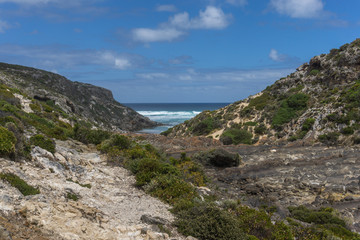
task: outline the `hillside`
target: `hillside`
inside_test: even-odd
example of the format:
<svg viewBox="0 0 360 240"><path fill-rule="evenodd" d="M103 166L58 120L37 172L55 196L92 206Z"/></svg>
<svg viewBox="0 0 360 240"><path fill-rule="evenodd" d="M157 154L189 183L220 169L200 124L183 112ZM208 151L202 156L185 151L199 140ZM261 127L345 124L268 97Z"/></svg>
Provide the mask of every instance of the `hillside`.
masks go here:
<svg viewBox="0 0 360 240"><path fill-rule="evenodd" d="M4 84L12 88L20 90L23 96L22 101L28 101L33 104L40 103L45 103L51 107L59 108L62 112L68 116L67 119L73 118L90 122L96 126L107 129L127 131L133 131L156 126L158 124L151 121L147 118L139 114L133 110L115 101L111 92L106 89L88 84L77 82L73 82L60 75L37 69L16 65L12 65L4 63L0 63L0 83Z"/></svg>
<svg viewBox="0 0 360 240"><path fill-rule="evenodd" d="M332 49L329 53L313 57L310 62L302 65L293 73L279 80L259 93L215 111L205 111L194 118L163 133L169 137L192 136L207 136L219 139L225 144L279 144L293 142L300 144L313 144L319 142L329 145L341 144L346 145L360 144L360 38L349 44L345 44L338 49Z"/></svg>

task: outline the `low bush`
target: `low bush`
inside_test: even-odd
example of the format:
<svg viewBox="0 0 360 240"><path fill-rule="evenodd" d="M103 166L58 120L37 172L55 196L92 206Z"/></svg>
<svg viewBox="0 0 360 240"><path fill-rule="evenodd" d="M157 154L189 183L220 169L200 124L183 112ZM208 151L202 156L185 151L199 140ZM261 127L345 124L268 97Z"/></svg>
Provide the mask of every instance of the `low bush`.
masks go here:
<svg viewBox="0 0 360 240"><path fill-rule="evenodd" d="M164 136L168 136L173 130L173 128L170 128L165 131L160 133L160 134Z"/></svg>
<svg viewBox="0 0 360 240"><path fill-rule="evenodd" d="M329 146L334 145L336 145L338 142L338 140L340 133L336 132L329 132L331 133L324 134L319 136L318 139L321 142Z"/></svg>
<svg viewBox="0 0 360 240"><path fill-rule="evenodd" d="M74 139L75 139L86 144L95 144L95 145L99 144L110 137L110 133L104 130L90 129L90 126L81 126L78 124L76 124L73 129L73 135Z"/></svg>
<svg viewBox="0 0 360 240"><path fill-rule="evenodd" d="M67 192L66 197L66 198L74 201L78 201L79 200L79 196L76 194L71 192Z"/></svg>
<svg viewBox="0 0 360 240"><path fill-rule="evenodd" d="M256 134L263 135L267 130L267 128L264 123L259 124L258 126L256 126L254 130Z"/></svg>
<svg viewBox="0 0 360 240"><path fill-rule="evenodd" d="M352 135L354 133L354 129L351 127L346 127L342 129L341 132L342 134L347 135Z"/></svg>
<svg viewBox="0 0 360 240"><path fill-rule="evenodd" d="M283 101L282 102L279 109L276 111L274 117L273 115L272 124L273 128L277 129L284 124L289 122L295 117L298 115L298 112L303 110L307 107L307 103L309 99L309 96L303 93L297 93L292 95Z"/></svg>
<svg viewBox="0 0 360 240"><path fill-rule="evenodd" d="M239 154L235 153L231 153L222 148L217 148L209 151L201 152L195 155L194 155L193 159L205 165L208 165L218 167L237 167L240 163L241 160Z"/></svg>
<svg viewBox="0 0 360 240"><path fill-rule="evenodd" d="M297 207L290 207L288 208L292 217L301 221L309 223L322 224L335 224L343 227L347 227L345 221L336 216L333 208L323 208L319 210L311 210L307 208L304 206L299 206Z"/></svg>
<svg viewBox="0 0 360 240"><path fill-rule="evenodd" d="M220 123L215 119L211 117L208 117L203 120L195 124L192 131L195 135L206 135L212 132L212 131L220 126Z"/></svg>
<svg viewBox="0 0 360 240"><path fill-rule="evenodd" d="M9 184L18 189L24 196L33 195L39 194L40 192L39 190L29 185L22 179L16 175L11 173L7 173L7 174L0 173L0 179L6 180Z"/></svg>
<svg viewBox="0 0 360 240"><path fill-rule="evenodd" d="M249 107L253 107L257 110L262 110L266 107L265 106L269 104L269 100L270 102L272 99L268 92L264 92L263 94L255 98L251 99L249 103Z"/></svg>
<svg viewBox="0 0 360 240"><path fill-rule="evenodd" d="M175 175L169 174L162 174L164 175L159 175L151 180L151 182L147 185L145 189L149 193L153 196L158 198L170 204L173 204L177 202L181 199L186 200L191 200L198 196L193 186L179 177Z"/></svg>
<svg viewBox="0 0 360 240"><path fill-rule="evenodd" d="M178 230L186 236L190 235L199 239L214 240L241 240L248 239L242 230L240 225L236 218L232 215L226 211L223 211L213 204L201 203L196 205L185 211L180 211L177 215L179 216L175 224L178 228Z"/></svg>
<svg viewBox="0 0 360 240"><path fill-rule="evenodd" d="M48 138L43 135L39 134L35 135L30 138L30 144L35 146L39 146L39 147L44 149L52 153L55 153L55 149L56 147L54 141Z"/></svg>
<svg viewBox="0 0 360 240"><path fill-rule="evenodd" d="M232 128L225 131L224 132L221 136L220 139L225 145L229 145L230 140L231 138L231 144L237 145L238 144L252 144L252 137L253 137L252 133L244 129Z"/></svg>
<svg viewBox="0 0 360 240"><path fill-rule="evenodd" d="M290 228L282 222L276 222L274 225L272 222L269 214L267 214L264 210L260 210L253 209L243 205L239 204L233 211L236 216L241 228L243 229L246 234L252 235L260 239L286 240L292 240L293 236Z"/></svg>
<svg viewBox="0 0 360 240"><path fill-rule="evenodd" d="M0 156L10 156L15 153L15 149L16 139L14 133L3 127L0 127Z"/></svg>
<svg viewBox="0 0 360 240"><path fill-rule="evenodd" d="M314 69L310 71L309 75L314 76L318 75L320 72L318 69Z"/></svg>
<svg viewBox="0 0 360 240"><path fill-rule="evenodd" d="M312 127L315 122L315 119L311 118L307 118L304 122L302 126L302 129L300 130L305 131L307 132L310 131Z"/></svg>
<svg viewBox="0 0 360 240"><path fill-rule="evenodd" d="M106 153L107 152L111 149L114 148L121 150L129 149L132 143L132 141L127 137L123 135L118 134L114 134L108 139L107 139L100 144L99 148L101 151Z"/></svg>
<svg viewBox="0 0 360 240"><path fill-rule="evenodd" d="M296 207L290 207L288 208L292 217L298 220L305 222L314 224L311 228L305 227L301 225L295 224L289 219L290 224L293 226L293 230L297 236L301 236L300 240L301 239L338 239L335 237L339 237L342 239L360 239L360 235L356 233L350 231L347 227L345 221L338 216L332 208L322 208L318 210L311 210L303 206ZM316 237L312 237L315 235Z"/></svg>

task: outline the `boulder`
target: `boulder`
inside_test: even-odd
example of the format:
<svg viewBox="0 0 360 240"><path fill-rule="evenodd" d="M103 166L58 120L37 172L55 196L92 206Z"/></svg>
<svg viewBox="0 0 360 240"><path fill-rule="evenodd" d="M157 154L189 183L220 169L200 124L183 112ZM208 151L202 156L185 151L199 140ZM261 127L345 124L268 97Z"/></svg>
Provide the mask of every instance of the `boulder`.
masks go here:
<svg viewBox="0 0 360 240"><path fill-rule="evenodd" d="M205 165L209 165L217 167L224 167L222 168L229 167L237 167L240 163L241 160L239 154L235 153L228 152L228 151L222 148L217 148L209 151L203 152L202 152L194 156L194 159L200 162Z"/></svg>

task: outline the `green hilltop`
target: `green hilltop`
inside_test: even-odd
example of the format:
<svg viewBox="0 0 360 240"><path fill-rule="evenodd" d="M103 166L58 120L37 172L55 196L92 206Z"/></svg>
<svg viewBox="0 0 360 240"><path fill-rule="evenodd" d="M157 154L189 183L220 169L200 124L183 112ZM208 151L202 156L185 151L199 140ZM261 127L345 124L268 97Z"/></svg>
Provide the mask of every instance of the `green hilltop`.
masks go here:
<svg viewBox="0 0 360 240"><path fill-rule="evenodd" d="M310 62L302 65L293 73L279 80L259 93L215 111L205 111L194 118L161 134L172 137L185 136L208 136L220 140L225 144L282 144L292 142L304 144L312 144L320 142L329 145L341 144L345 145L360 144L360 38L349 44L345 44L338 49L332 49L329 53L313 57Z"/></svg>

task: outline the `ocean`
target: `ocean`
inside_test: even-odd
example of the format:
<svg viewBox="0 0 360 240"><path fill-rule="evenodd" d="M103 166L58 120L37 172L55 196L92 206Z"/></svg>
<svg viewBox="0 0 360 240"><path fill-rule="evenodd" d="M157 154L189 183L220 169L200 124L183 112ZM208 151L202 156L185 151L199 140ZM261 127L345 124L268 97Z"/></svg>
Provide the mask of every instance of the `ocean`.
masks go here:
<svg viewBox="0 0 360 240"><path fill-rule="evenodd" d="M164 124L165 125L150 129L144 129L138 132L158 134L174 126L194 117L198 114L205 110L215 110L221 108L230 104L231 103L126 103L123 104L133 109L139 113L149 118L154 121Z"/></svg>

